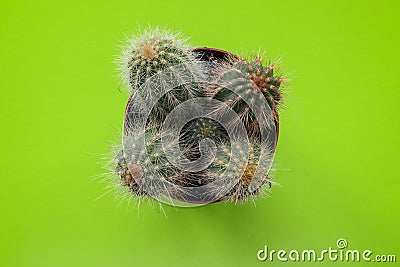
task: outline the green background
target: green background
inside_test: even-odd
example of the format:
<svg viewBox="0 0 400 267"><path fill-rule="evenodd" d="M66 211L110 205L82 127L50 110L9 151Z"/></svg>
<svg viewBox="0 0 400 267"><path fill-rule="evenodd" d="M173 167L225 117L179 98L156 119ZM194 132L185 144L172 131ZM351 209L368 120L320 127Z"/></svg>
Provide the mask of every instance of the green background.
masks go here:
<svg viewBox="0 0 400 267"><path fill-rule="evenodd" d="M400 258L399 207L399 88L400 54L398 6L395 1L201 1L110 1L106 4L99 1L4 1L0 3L0 112L1 116L0 251L0 266L278 266L279 262L259 262L255 254L266 245L273 249L324 249L335 246L337 238L345 238L351 249L369 249L378 254L395 254ZM281 110L281 132L273 175L280 186L275 186L267 197L241 205L220 203L198 208L186 209L163 206L167 219L156 204L143 203L138 211L136 201L117 201L113 192L96 199L106 191L106 183L99 181L112 146L120 141L123 116L127 95L120 90L115 61L125 34L131 34L150 23L180 31L189 38L191 46L210 46L237 52L265 49L267 59L282 57L282 70L290 79L286 92L286 107ZM340 266L344 263L326 261L325 265ZM288 263L294 266L311 266L316 264ZM387 263L382 265L393 266L397 263Z"/></svg>

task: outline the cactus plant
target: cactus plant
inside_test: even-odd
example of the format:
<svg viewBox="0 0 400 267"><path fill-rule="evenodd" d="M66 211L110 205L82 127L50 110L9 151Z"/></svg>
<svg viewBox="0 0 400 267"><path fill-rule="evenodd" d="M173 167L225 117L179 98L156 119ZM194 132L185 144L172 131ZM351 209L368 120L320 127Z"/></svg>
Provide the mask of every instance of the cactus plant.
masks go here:
<svg viewBox="0 0 400 267"><path fill-rule="evenodd" d="M280 87L283 79L274 75L273 65L263 66L260 56L250 62L222 50L205 48L189 49L180 35L157 29L153 31L148 30L134 38L126 48L123 57L122 73L131 89L124 122L124 140L122 149L115 153L116 163L115 173L120 176L122 186L129 187L131 194L138 196L152 196L165 195L169 198L192 203L206 203L227 200L242 201L260 193L263 184L271 185L271 180L267 175L272 163L279 123L278 106L281 101ZM191 113L195 103L186 110L179 109L185 104L204 97L221 103L237 115L223 125L215 118L223 117L228 112L226 108L219 108L212 111L217 117L208 116L185 119L179 132L174 132L166 122L183 119L176 110ZM183 169L177 163L180 159L189 165L211 155L214 156L205 168ZM164 92L157 94L158 86L169 82L165 77L185 81ZM241 139L232 141L229 128L235 129L237 127L245 129L245 136ZM147 118L143 118L138 111L156 96L157 100L150 108ZM204 149L204 140L208 140L216 147ZM167 71L171 74L162 78L156 77ZM145 86L153 79L152 86ZM175 154L175 158L171 160L170 154ZM179 72L173 69L180 65ZM214 63L209 66L203 62Z"/></svg>
<svg viewBox="0 0 400 267"><path fill-rule="evenodd" d="M219 84L225 85L208 89L207 96L220 100L233 109L238 115L239 121L234 121L234 124L243 124L246 128L250 144L250 151L245 170L240 178L237 182L221 199L228 200L239 201L248 199L250 196L259 194L261 186L266 183L271 187L272 181L267 175L270 167L270 163L263 162L260 166L260 153L270 153L266 158L272 160L275 147L277 141L265 140L261 137L263 128L268 126L268 124L273 123L277 132L278 126L278 106L281 101L281 96L280 87L282 78L273 74L274 65L263 66L261 58L257 56L253 61L249 62L244 59L230 57L226 62L233 67L223 69L219 74ZM216 162L221 168L227 164L228 157L216 158ZM266 120L263 123L257 118L266 116ZM225 180L219 175L214 175L216 179ZM251 188L250 185L253 181L256 187ZM223 189L223 182L217 184ZM257 166L260 170L256 173ZM265 112L269 108L271 112ZM228 150L224 149L222 151L228 152Z"/></svg>
<svg viewBox="0 0 400 267"><path fill-rule="evenodd" d="M171 66L182 64L191 69L193 73L197 72L196 66L196 59L193 53L185 42L186 41L180 34L171 32L164 29L157 29L146 29L141 33L129 39L127 44L123 49L123 53L120 59L120 70L123 80L129 84L132 91L133 90L138 89L145 81L147 79L157 73Z"/></svg>

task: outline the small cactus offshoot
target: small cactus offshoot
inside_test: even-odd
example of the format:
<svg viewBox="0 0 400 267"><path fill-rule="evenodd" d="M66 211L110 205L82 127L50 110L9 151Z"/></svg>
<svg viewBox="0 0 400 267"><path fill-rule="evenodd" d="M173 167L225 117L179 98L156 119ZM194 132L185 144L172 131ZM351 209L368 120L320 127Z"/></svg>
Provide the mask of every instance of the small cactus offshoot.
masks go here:
<svg viewBox="0 0 400 267"><path fill-rule="evenodd" d="M125 114L123 143L121 149L115 153L116 164L115 172L120 178L120 185L129 188L131 194L140 197L152 197L169 204L187 206L223 201L244 201L262 193L264 189L270 188L273 183L268 174L272 164L277 141L279 124L278 109L283 97L280 90L283 81L281 76L277 75L273 65L263 65L262 58L257 56L249 61L243 58L222 50L206 48L190 48L179 34L173 34L165 30L145 30L147 31L132 38L124 50L122 59L121 72L130 89L130 95Z"/></svg>

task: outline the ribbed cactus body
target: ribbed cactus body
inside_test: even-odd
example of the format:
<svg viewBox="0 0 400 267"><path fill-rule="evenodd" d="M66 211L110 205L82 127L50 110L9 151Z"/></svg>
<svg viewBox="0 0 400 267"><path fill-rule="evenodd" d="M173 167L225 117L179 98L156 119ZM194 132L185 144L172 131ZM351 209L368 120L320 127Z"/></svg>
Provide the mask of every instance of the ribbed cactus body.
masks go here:
<svg viewBox="0 0 400 267"><path fill-rule="evenodd" d="M191 69L196 65L192 64L195 60L193 53L178 34L174 34L165 30L146 30L141 34L132 38L126 46L123 53L121 70L123 74L123 78L127 80L133 90L137 89L145 82L147 78L151 77L157 73L169 67L181 64L186 66Z"/></svg>
<svg viewBox="0 0 400 267"><path fill-rule="evenodd" d="M280 87L283 79L279 76L274 76L274 65L264 66L262 64L261 59L257 58L258 59L251 61L253 62L240 61L234 64L232 67L239 70L243 73L255 83L262 93L272 109L276 108L281 101Z"/></svg>

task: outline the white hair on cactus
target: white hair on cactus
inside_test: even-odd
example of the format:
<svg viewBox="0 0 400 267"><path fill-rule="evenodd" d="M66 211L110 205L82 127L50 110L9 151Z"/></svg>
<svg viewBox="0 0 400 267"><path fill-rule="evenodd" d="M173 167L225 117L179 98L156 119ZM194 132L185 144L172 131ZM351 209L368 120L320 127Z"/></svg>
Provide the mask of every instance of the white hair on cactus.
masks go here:
<svg viewBox="0 0 400 267"><path fill-rule="evenodd" d="M128 87L130 93L138 89L144 82L148 78L168 67L180 64L185 65L194 74L199 73L197 60L187 43L187 38L184 38L181 33L171 31L166 29L152 28L149 27L130 37L126 38L126 44L122 46L122 54L119 59L119 69L123 81Z"/></svg>

